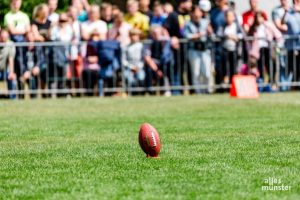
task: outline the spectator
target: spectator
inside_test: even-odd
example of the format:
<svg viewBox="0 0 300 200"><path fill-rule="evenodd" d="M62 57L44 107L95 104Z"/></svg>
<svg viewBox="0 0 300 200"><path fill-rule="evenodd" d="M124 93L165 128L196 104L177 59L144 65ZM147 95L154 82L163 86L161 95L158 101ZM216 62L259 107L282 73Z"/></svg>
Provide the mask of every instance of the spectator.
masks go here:
<svg viewBox="0 0 300 200"><path fill-rule="evenodd" d="M48 20L49 19L52 25L53 24L57 24L59 20L59 15L60 14L56 13L56 11L58 4L58 0L48 0L49 14Z"/></svg>
<svg viewBox="0 0 300 200"><path fill-rule="evenodd" d="M76 42L78 43L81 39L81 32L80 28L81 25L79 20L78 19L78 9L76 7L72 6L71 5L68 9L68 14L70 22L71 27L72 25L73 33L73 37L72 42ZM76 53L72 55L74 55L74 58L76 58L78 54Z"/></svg>
<svg viewBox="0 0 300 200"><path fill-rule="evenodd" d="M286 11L290 12L291 8L288 0L280 0L280 5L273 9L272 14L272 18L273 22L278 30L284 35L286 35L288 30L288 28L286 24L282 20L284 16ZM279 52L280 77L280 81L283 82L291 82L292 80L292 74L288 75L288 71L287 62L286 56L285 56L283 51ZM289 88L285 86L283 86L282 85L281 90L286 90Z"/></svg>
<svg viewBox="0 0 300 200"><path fill-rule="evenodd" d="M121 50L120 43L117 41L99 41L97 45L97 50L99 58L99 63L101 67L98 85L99 91L99 96L104 96L104 87L106 84L106 86L111 88L115 86L116 86L116 72L120 69L121 57Z"/></svg>
<svg viewBox="0 0 300 200"><path fill-rule="evenodd" d="M286 24L282 23L282 20L286 11L290 12L289 11L291 10L291 6L290 8L288 0L280 0L280 5L273 9L272 14L272 18L273 22L278 30L285 34L287 32L288 28Z"/></svg>
<svg viewBox="0 0 300 200"><path fill-rule="evenodd" d="M73 38L73 29L71 25L70 26L70 21L69 17L67 13L61 13L59 16L59 24L53 27L52 28L50 32L51 33L50 35L51 37L49 38L53 41L67 42L71 42Z"/></svg>
<svg viewBox="0 0 300 200"><path fill-rule="evenodd" d="M79 47L78 43L80 42L81 38L80 22L78 18L79 13L77 8L71 5L68 9L68 13L70 20L70 24L73 30L72 43L74 44L71 46L69 59L70 63L67 73L68 83L68 87L70 88L74 88L79 89L80 86L79 79L81 75L82 65L82 59L80 56L79 51Z"/></svg>
<svg viewBox="0 0 300 200"><path fill-rule="evenodd" d="M166 16L166 17L170 16L168 15L174 12L174 8L172 4L167 2L163 4L163 9Z"/></svg>
<svg viewBox="0 0 300 200"><path fill-rule="evenodd" d="M86 0L72 0L72 2L71 6L77 8L78 12L78 16L77 18L79 22L84 22L88 20L88 12L90 9L90 5L88 1Z"/></svg>
<svg viewBox="0 0 300 200"><path fill-rule="evenodd" d="M31 90L31 95L30 93L31 98L36 98L38 94L34 93L38 88L39 83L38 81L40 73L40 69L44 64L45 66L45 56L43 50L43 48L39 46L34 46L35 39L33 31L29 31L26 35L26 40L29 44L26 48L26 55L25 60L26 68L25 68L21 79L23 83L22 86L22 90L26 89L25 88L24 85L27 84L29 85L29 89Z"/></svg>
<svg viewBox="0 0 300 200"><path fill-rule="evenodd" d="M216 0L215 5L216 3L216 7L211 10L210 15L211 24L215 34L218 36L221 36L222 34L222 30L225 25L226 25L225 14L228 9L229 9L228 2L227 0Z"/></svg>
<svg viewBox="0 0 300 200"><path fill-rule="evenodd" d="M83 84L85 89L87 90L86 93L87 96L93 96L94 92L93 91L98 82L99 76L99 72L100 70L98 53L97 49L97 45L98 43L101 39L101 33L97 32L97 30L95 30L92 34L87 46L83 52L85 52L84 59L84 68L82 74Z"/></svg>
<svg viewBox="0 0 300 200"><path fill-rule="evenodd" d="M106 22L107 26L107 28L108 30L112 28L113 24L112 5L109 3L103 2L105 3L102 3L100 7L101 19L102 21Z"/></svg>
<svg viewBox="0 0 300 200"><path fill-rule="evenodd" d="M70 55L69 47L60 45L57 45L52 47L50 52L49 61L49 83L48 87L54 89L63 89L64 87L64 81L67 63L68 59ZM50 37L51 41L61 42L70 44L73 38L73 30L68 17L67 13L61 13L59 17L59 23L52 28L51 31Z"/></svg>
<svg viewBox="0 0 300 200"><path fill-rule="evenodd" d="M210 17L211 25L213 29L215 35L221 38L223 34L223 30L226 25L226 21L225 14L229 9L228 2L227 0L216 0L215 5L216 3L216 7L212 9L210 13ZM222 66L222 43L218 41L217 40L214 44L215 58L214 63L215 61L215 83L218 85L222 84L224 80ZM217 92L223 92L223 89L218 89Z"/></svg>
<svg viewBox="0 0 300 200"><path fill-rule="evenodd" d="M287 40L286 41L285 45L287 50L288 50L288 73L292 75L294 81L300 81L300 42L299 38L300 32L300 0L293 0L293 7L290 11L286 11L282 20L283 24L284 24L288 27L287 32L287 33L291 38Z"/></svg>
<svg viewBox="0 0 300 200"><path fill-rule="evenodd" d="M211 2L208 0L200 0L199 3L200 10L202 11L202 16L203 14L202 18L205 18L210 21L209 17L209 13L211 9Z"/></svg>
<svg viewBox="0 0 300 200"><path fill-rule="evenodd" d="M9 39L9 33L8 31L4 29L0 29L0 44L5 46L0 46L0 80L5 81L7 81L7 85L9 92L9 98L11 99L15 99L17 94L10 92L17 89L16 76L14 72L14 59L16 54L16 50L12 43Z"/></svg>
<svg viewBox="0 0 300 200"><path fill-rule="evenodd" d="M10 8L11 10L5 15L4 20L4 24L7 28L11 36L11 39L15 42L24 42L25 40L25 34L29 31L30 27L30 20L28 16L28 15L21 11L20 10L20 9L22 5L22 0L11 0L10 3Z"/></svg>
<svg viewBox="0 0 300 200"><path fill-rule="evenodd" d="M270 46L269 42L273 41L273 38L277 39L278 43L282 37L281 33L279 31L273 24L266 21L265 20L263 12L258 11L255 15L254 22L249 31L249 35L255 38L257 38L251 42L251 48L249 53L252 58L256 58L258 61L258 67L261 80L263 80L267 77L265 73L264 72L266 71L268 76L273 80L275 76L275 69L272 64L271 66L270 60L272 59L271 55L272 55ZM270 72L274 72L271 75Z"/></svg>
<svg viewBox="0 0 300 200"><path fill-rule="evenodd" d="M49 31L51 24L50 20L48 18L49 14L49 10L47 4L40 4L34 8L33 17L31 28L36 42L44 42L48 40L49 38Z"/></svg>
<svg viewBox="0 0 300 200"><path fill-rule="evenodd" d="M185 25L185 35L190 41L189 45L188 58L190 65L193 77L192 76L192 81L193 85L198 87L200 84L200 79L202 80L201 85L208 86L211 75L211 53L208 47L208 35L212 33L212 28L211 28L209 20L203 17L203 12L201 11L199 6L193 6L191 13L191 21ZM196 93L198 94L207 92L209 90L204 90L196 89Z"/></svg>
<svg viewBox="0 0 300 200"><path fill-rule="evenodd" d="M222 53L222 79L224 83L231 83L232 77L235 75L238 62L237 61L237 51L238 43L242 38L243 37L242 32L238 25L235 14L233 10L229 9L230 10L227 10L225 14L225 18L226 24L222 33L223 42L222 46L223 48Z"/></svg>
<svg viewBox="0 0 300 200"><path fill-rule="evenodd" d="M40 4L35 7L33 13L33 19L31 23L31 30L36 42L42 42L49 41L50 37L49 32L51 25L51 21L48 19L49 15L49 9L47 4ZM46 59L45 61L44 59L45 63L40 63L39 67L40 71L40 81L41 89L45 89L47 81L47 70ZM41 54L40 56L46 57L46 53L48 49L44 46L41 51L38 52ZM44 95L43 93L43 97L46 97L45 93Z"/></svg>
<svg viewBox="0 0 300 200"><path fill-rule="evenodd" d="M174 75L172 81L172 85L177 86L181 85L181 76L180 72L184 70L183 66L185 66L186 56L185 52L181 50L186 48L184 44L180 44L178 40L184 38L184 27L186 23L190 20L190 16L189 14L192 7L192 1L190 0L179 0L178 10L171 13L169 15L165 22L164 27L168 32L171 38L171 44L175 62L174 65L174 69L173 71ZM174 94L179 94L179 91L175 91ZM189 78L189 82L191 82L191 78Z"/></svg>
<svg viewBox="0 0 300 200"><path fill-rule="evenodd" d="M153 7L153 13L151 18L150 19L150 26L155 25L163 26L166 20L166 15L164 13L163 6L158 2L156 2Z"/></svg>
<svg viewBox="0 0 300 200"><path fill-rule="evenodd" d="M185 23L189 21L190 20L190 16L189 13L192 7L192 1L190 0L180 0L179 3L178 7L178 11L171 13L166 20L164 26L168 31L171 37L179 39L184 37L184 29Z"/></svg>
<svg viewBox="0 0 300 200"><path fill-rule="evenodd" d="M121 12L120 8L116 5L112 5L112 16L116 16Z"/></svg>
<svg viewBox="0 0 300 200"><path fill-rule="evenodd" d="M248 33L250 28L253 24L254 23L255 13L259 11L258 4L259 0L249 0L250 8L250 10L246 12L242 15L243 19L243 27L246 33ZM261 11L263 17L266 22L268 19L267 15L265 11Z"/></svg>
<svg viewBox="0 0 300 200"><path fill-rule="evenodd" d="M135 0L128 0L126 6L127 4L127 13L125 16L125 21L130 24L131 24L133 28L135 28L141 30L142 34L142 38L144 38L147 36L149 29L149 17L145 15L138 11L138 2Z"/></svg>
<svg viewBox="0 0 300 200"><path fill-rule="evenodd" d="M132 28L132 26L128 24L128 23L124 21L124 14L121 12L114 16L114 23L111 29L109 30L108 35L108 40L116 40L121 43L121 47L124 47L130 43L129 32Z"/></svg>
<svg viewBox="0 0 300 200"><path fill-rule="evenodd" d="M10 6L11 10L5 15L4 19L4 23L6 27L7 27L13 42L24 42L26 41L25 36L28 31L29 31L30 27L30 21L28 16L20 10L20 9L22 5L22 0L11 0L10 2ZM22 73L25 68L25 53L26 49L23 47L17 47L16 50L15 63L14 61L15 67L14 73L15 72L17 76L18 89L20 89L22 85L23 84L19 81L22 75ZM19 95L20 98L23 98L23 95Z"/></svg>
<svg viewBox="0 0 300 200"><path fill-rule="evenodd" d="M174 78L171 77L173 69L172 67L173 63L172 57L171 46L169 39L165 37L162 27L158 26L153 26L150 31L152 40L151 44L146 45L144 49L144 57L146 66L146 71L147 77L146 84L147 88L152 86L152 81L155 80L160 86L164 86L166 88L165 93L166 96L170 96L171 92L169 87L170 85L170 81Z"/></svg>
<svg viewBox="0 0 300 200"><path fill-rule="evenodd" d="M122 55L122 62L124 69L124 74L126 81L126 82L130 87L134 86L138 86L142 87L144 86L145 76L144 63L143 56L142 51L143 53L143 44L140 40L140 34L141 34L140 30L136 29L131 29L130 34L130 44L124 48Z"/></svg>
<svg viewBox="0 0 300 200"><path fill-rule="evenodd" d="M234 12L236 16L236 19L241 26L243 22L242 14L241 16L241 14L236 12L236 4L235 0L229 0L229 4L230 10L231 8Z"/></svg>
<svg viewBox="0 0 300 200"><path fill-rule="evenodd" d="M89 40L92 33L96 31L99 33L100 33L100 38L101 40L105 40L107 37L107 32L108 32L106 23L101 20L100 19L100 9L98 5L93 4L90 9L89 12L89 17L87 22L82 23L81 31L82 29L82 39L87 41Z"/></svg>
<svg viewBox="0 0 300 200"><path fill-rule="evenodd" d="M151 19L153 14L150 8L150 0L139 0L139 11L143 14L147 16L148 16L149 19Z"/></svg>

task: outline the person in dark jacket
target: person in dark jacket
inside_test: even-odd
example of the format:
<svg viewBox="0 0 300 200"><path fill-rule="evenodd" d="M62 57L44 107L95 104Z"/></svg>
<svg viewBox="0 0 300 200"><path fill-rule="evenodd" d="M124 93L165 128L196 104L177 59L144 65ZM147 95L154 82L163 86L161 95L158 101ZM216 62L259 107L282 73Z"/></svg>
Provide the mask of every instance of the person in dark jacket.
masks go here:
<svg viewBox="0 0 300 200"><path fill-rule="evenodd" d="M173 55L171 49L171 44L169 38L164 36L162 26L152 26L150 33L152 40L150 44L145 45L144 52L144 56L146 67L146 86L151 88L154 79L160 86L164 86L166 88L165 93L166 96L170 96L171 94L170 88L169 88L171 80L174 78L173 63Z"/></svg>

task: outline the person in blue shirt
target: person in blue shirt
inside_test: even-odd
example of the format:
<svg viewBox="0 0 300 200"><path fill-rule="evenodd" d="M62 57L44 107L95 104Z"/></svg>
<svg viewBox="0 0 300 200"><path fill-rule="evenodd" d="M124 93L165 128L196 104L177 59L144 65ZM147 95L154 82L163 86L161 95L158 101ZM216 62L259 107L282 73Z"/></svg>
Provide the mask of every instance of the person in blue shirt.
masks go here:
<svg viewBox="0 0 300 200"><path fill-rule="evenodd" d="M150 20L150 26L155 25L163 26L166 20L166 16L164 15L163 6L158 2L156 2L153 7L153 14L151 19Z"/></svg>
<svg viewBox="0 0 300 200"><path fill-rule="evenodd" d="M216 36L222 37L223 33L223 28L226 25L225 14L229 8L227 0L218 0L214 3L216 3L216 7L211 10L210 15L211 25ZM223 83L222 68L222 43L220 42L215 42L215 69L216 73L215 82L218 86L219 85ZM220 89L216 92L224 92L222 91L224 90Z"/></svg>
<svg viewBox="0 0 300 200"><path fill-rule="evenodd" d="M287 10L284 15L282 19L283 23L287 25L287 33L291 38L286 40L285 45L285 46L288 51L288 70L289 74L292 74L294 82L295 81L300 81L300 41L299 37L300 33L300 0L293 0L293 7L291 10Z"/></svg>

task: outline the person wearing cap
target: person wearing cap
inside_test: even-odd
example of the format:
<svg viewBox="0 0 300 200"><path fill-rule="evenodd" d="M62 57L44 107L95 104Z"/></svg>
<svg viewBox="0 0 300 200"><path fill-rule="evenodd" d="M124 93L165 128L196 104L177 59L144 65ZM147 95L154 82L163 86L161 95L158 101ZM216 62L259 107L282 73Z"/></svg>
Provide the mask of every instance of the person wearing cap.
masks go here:
<svg viewBox="0 0 300 200"><path fill-rule="evenodd" d="M243 16L243 27L245 32L248 33L250 29L251 26L253 25L256 12L258 12L258 11L262 12L262 15L265 21L269 20L268 19L266 12L262 10L260 11L260 10L258 6L259 0L249 0L250 8L251 9L244 13L243 12L242 18Z"/></svg>
<svg viewBox="0 0 300 200"><path fill-rule="evenodd" d="M130 43L123 49L122 56L122 64L124 68L124 74L126 81L126 82L129 87L137 86L142 87L144 86L145 76L144 64L143 53L143 44L140 40L141 31L138 29L131 29L129 33L130 39Z"/></svg>

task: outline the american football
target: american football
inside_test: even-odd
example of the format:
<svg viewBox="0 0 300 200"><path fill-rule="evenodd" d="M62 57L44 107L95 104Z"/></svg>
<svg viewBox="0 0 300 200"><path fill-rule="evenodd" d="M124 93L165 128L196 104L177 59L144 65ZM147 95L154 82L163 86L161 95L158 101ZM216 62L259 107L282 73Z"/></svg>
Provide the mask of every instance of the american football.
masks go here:
<svg viewBox="0 0 300 200"><path fill-rule="evenodd" d="M158 157L158 155L160 151L161 146L160 139L159 135L155 128L151 125L147 123L141 125L139 133L139 143L143 151L146 153L147 157Z"/></svg>

